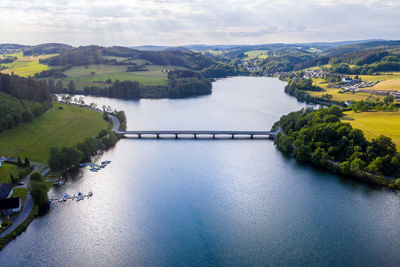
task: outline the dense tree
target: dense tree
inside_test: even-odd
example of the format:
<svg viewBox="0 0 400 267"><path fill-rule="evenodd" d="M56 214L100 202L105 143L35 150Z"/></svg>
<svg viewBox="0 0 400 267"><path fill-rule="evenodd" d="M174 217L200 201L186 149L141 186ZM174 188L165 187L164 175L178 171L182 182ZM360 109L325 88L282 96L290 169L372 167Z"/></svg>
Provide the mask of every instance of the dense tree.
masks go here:
<svg viewBox="0 0 400 267"><path fill-rule="evenodd" d="M307 109L297 112L293 112L282 117L273 127L280 126L284 134L278 134L276 138L276 142L281 150L285 152L293 152L298 160L315 162L324 166L328 161L337 162L339 165L339 170L345 174L349 174L353 171L365 170L374 174L390 176L396 177L400 176L400 153L397 152L396 147L391 138L384 136L380 136L368 142L361 131L357 129L353 129L349 123L342 123L339 119L342 114L342 110L335 106L317 110Z"/></svg>

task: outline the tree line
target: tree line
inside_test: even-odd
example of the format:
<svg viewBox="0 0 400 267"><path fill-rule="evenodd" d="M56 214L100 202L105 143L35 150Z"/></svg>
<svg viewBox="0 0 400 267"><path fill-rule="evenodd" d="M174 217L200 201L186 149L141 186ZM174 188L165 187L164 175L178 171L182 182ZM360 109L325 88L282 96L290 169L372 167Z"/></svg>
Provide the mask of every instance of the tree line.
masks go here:
<svg viewBox="0 0 400 267"><path fill-rule="evenodd" d="M298 79L289 79L288 83L285 87L285 92L295 97L300 101L302 101L310 103L317 103L321 100L320 99L316 97L314 97L307 93L307 91L319 91L323 90L319 87L312 84L312 79L304 79L300 78Z"/></svg>
<svg viewBox="0 0 400 267"><path fill-rule="evenodd" d="M168 72L168 86L145 86L136 81L122 81L116 80L113 82L110 80L106 83L111 85L104 87L95 86L85 87L82 93L83 95L102 96L112 98L129 99L152 98L178 98L211 94L212 88L211 82L199 73L191 71L184 71L172 71ZM75 83L71 80L68 84L67 88L65 88L63 83L60 79L56 84L53 79L48 80L49 87L53 93L65 93L72 94L76 93Z"/></svg>
<svg viewBox="0 0 400 267"><path fill-rule="evenodd" d="M47 84L32 79L20 77L15 75L4 74L0 73L0 91L8 94L18 99L21 99L38 102L44 102L52 100L50 96L50 91Z"/></svg>
<svg viewBox="0 0 400 267"><path fill-rule="evenodd" d="M47 111L51 106L51 102L44 102L42 103L23 100L19 100L16 98L4 93L0 93L0 132L1 132L7 129L11 129L23 122L28 123L32 121L34 117L37 117Z"/></svg>
<svg viewBox="0 0 400 267"><path fill-rule="evenodd" d="M61 170L65 170L77 165L81 161L87 159L91 156L96 155L99 150L105 150L111 147L118 141L120 137L117 133L113 132L108 133L103 131L96 137L87 138L84 142L80 143L75 147L61 147L63 148L54 147L50 149L49 158L49 167L54 171Z"/></svg>

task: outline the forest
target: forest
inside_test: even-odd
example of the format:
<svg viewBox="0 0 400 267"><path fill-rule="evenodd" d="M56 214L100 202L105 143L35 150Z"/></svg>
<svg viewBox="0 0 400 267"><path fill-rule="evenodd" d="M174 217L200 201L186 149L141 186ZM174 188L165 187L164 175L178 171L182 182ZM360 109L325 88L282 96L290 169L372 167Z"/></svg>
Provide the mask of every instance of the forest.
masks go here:
<svg viewBox="0 0 400 267"><path fill-rule="evenodd" d="M42 114L51 107L49 91L46 84L30 79L22 78L18 76L12 76L4 74L0 74L0 132L16 127L20 122L31 122L35 116L36 117Z"/></svg>
<svg viewBox="0 0 400 267"><path fill-rule="evenodd" d="M293 153L298 160L303 161L309 161L324 166L337 166L337 170L343 174L347 175L351 175L357 172L367 172L375 175L386 176L396 178L400 177L400 153L396 150L396 146L390 138L386 136L380 136L369 141L364 136L363 132L358 129L353 129L350 124L341 122L340 119L343 115L342 110L336 106L315 110L308 108L282 116L273 128L281 127L282 133L278 134L276 140L279 149L287 153Z"/></svg>

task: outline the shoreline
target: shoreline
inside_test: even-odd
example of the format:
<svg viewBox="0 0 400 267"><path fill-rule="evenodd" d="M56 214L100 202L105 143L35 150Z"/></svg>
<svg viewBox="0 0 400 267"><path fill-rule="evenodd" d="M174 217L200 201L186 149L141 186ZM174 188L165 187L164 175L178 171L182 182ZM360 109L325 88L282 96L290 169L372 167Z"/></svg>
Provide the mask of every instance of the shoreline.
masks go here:
<svg viewBox="0 0 400 267"><path fill-rule="evenodd" d="M33 203L30 211L26 218L22 222L15 226L14 227L14 223L9 226L3 231L0 234L0 235L5 232L12 228L14 229L2 237L0 237L0 251L9 243L16 238L27 229L30 224L38 215L38 211L39 207ZM107 117L110 118L109 123L110 132L114 132L118 133L120 125L120 123L117 117L111 114L107 114ZM88 109L96 112L104 114L104 112L98 109L95 109L88 106L71 103L63 103L66 104L73 105ZM62 177L78 168L77 166L73 166L62 171L60 177ZM22 212L25 207L27 201L26 199L23 207L18 216L22 215ZM42 173L47 174L49 169L47 167ZM48 189L47 193L49 192L53 185L53 183ZM29 190L28 192L27 200L30 195ZM35 170L28 174L30 176ZM97 152L95 156L99 154L99 152ZM107 150L102 151L103 152Z"/></svg>

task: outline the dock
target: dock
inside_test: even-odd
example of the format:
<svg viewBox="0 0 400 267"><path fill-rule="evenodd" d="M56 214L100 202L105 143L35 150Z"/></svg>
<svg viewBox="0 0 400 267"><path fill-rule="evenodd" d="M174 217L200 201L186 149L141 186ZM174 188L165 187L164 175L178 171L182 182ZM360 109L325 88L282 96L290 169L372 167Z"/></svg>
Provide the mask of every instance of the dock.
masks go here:
<svg viewBox="0 0 400 267"><path fill-rule="evenodd" d="M78 199L78 194L74 195L69 195L66 197L63 196L55 197L54 196L50 198L49 199L50 202L63 202L68 200L72 200L73 201L77 199L77 197ZM85 194L79 195L79 197L87 198L88 199L93 196L93 192L92 194L88 193L89 194ZM62 199L64 201L59 201Z"/></svg>

